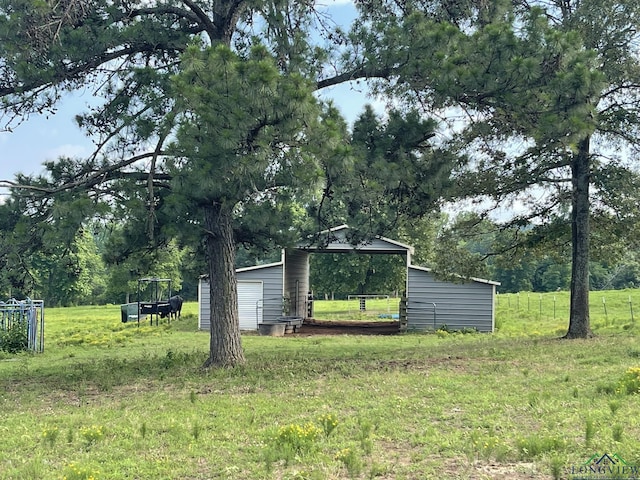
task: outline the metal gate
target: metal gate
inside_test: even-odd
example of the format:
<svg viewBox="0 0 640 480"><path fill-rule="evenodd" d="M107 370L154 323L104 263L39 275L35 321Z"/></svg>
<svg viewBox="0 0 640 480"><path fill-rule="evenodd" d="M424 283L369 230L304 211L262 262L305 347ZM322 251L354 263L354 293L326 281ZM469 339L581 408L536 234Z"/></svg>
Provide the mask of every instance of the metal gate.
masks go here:
<svg viewBox="0 0 640 480"><path fill-rule="evenodd" d="M29 350L41 353L44 349L44 301L40 300L32 300L28 298L23 301L18 301L12 298L6 302L0 302L0 349L8 351L12 353L23 350Z"/></svg>

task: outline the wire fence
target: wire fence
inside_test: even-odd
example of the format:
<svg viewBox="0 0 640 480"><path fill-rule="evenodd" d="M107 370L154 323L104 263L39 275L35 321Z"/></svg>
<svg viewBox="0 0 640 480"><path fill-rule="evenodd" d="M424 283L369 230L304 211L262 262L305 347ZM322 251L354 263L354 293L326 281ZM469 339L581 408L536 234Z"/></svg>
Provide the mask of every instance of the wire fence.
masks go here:
<svg viewBox="0 0 640 480"><path fill-rule="evenodd" d="M500 314L516 314L525 315L531 318L562 320L568 319L570 310L570 296L568 292L551 292L545 293L522 292L518 293L496 294L496 311ZM589 297L590 318L593 320L602 321L606 324L612 321L628 321L634 324L639 311L636 304L640 304L640 290L609 291L591 291Z"/></svg>

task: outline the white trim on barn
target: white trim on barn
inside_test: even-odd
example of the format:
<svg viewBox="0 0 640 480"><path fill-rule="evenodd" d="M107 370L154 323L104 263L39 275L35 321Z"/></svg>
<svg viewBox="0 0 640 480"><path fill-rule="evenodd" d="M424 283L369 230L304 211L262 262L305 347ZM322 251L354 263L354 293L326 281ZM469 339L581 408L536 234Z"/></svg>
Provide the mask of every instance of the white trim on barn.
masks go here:
<svg viewBox="0 0 640 480"><path fill-rule="evenodd" d="M256 330L258 323L262 321L263 312L262 307L258 308L258 306L263 300L264 283L262 281L248 280L238 280L238 304L239 324L240 330ZM210 302L209 283L206 277L201 277L198 288L199 292L199 319L198 324L200 330L209 330L210 326Z"/></svg>

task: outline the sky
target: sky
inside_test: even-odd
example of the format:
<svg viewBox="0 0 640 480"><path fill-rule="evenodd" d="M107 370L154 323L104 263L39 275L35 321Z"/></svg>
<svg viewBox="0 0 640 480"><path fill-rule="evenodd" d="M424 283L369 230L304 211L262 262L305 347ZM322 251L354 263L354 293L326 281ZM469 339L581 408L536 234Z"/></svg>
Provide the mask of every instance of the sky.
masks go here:
<svg viewBox="0 0 640 480"><path fill-rule="evenodd" d="M13 128L11 132L0 132L0 180L12 180L16 173L35 174L43 171L42 163L63 156L79 157L87 156L92 152L93 144L83 133L74 122L75 115L85 110L86 105L92 98L81 95L76 97L68 97L59 104L58 111L53 115L35 115ZM325 99L332 99L351 125L367 103L381 107L380 102L368 97L360 86L344 84L324 89L319 95Z"/></svg>
<svg viewBox="0 0 640 480"><path fill-rule="evenodd" d="M88 156L93 150L93 144L74 123L75 115L86 110L86 106L95 100L91 91L87 90L65 97L59 104L55 114L43 115L35 115L12 128L11 132L0 131L0 180L14 180L16 173L37 174L44 172L43 162L57 159L61 156L80 157ZM370 103L379 111L383 110L382 103L368 97L362 89L362 85L343 84L338 86L325 89L318 94L323 98L331 98L342 112L349 124L353 122L366 103ZM346 22L356 14L351 0L322 0L334 17ZM0 189L0 201L6 190Z"/></svg>

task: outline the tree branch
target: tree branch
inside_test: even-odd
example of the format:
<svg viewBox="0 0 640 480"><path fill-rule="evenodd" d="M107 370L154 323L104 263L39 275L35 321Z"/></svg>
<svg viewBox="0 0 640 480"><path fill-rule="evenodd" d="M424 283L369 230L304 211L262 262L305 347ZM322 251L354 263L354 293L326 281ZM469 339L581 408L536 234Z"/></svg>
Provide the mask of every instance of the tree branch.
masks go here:
<svg viewBox="0 0 640 480"><path fill-rule="evenodd" d="M85 175L80 176L76 180L64 183L58 186L51 187L29 184L25 184L7 180L0 180L0 187L21 190L29 190L41 193L45 195L52 195L82 187L88 189L107 181L122 178L137 178L144 181L148 179L148 174L144 172L122 172L121 169L133 164L137 161L152 157L159 154L155 151L138 155L100 169ZM156 175L157 179L171 180L171 176L166 173L161 175Z"/></svg>
<svg viewBox="0 0 640 480"><path fill-rule="evenodd" d="M362 66L338 75L318 81L316 85L316 90L340 84L346 82L360 79L383 78L388 78L393 73L393 69L389 67L385 67L377 69L364 66Z"/></svg>
<svg viewBox="0 0 640 480"><path fill-rule="evenodd" d="M220 32L219 30L209 17L196 3L191 0L182 0L185 5L187 5L191 11L198 20L198 22L203 28L206 31L210 41L212 42L220 36Z"/></svg>

